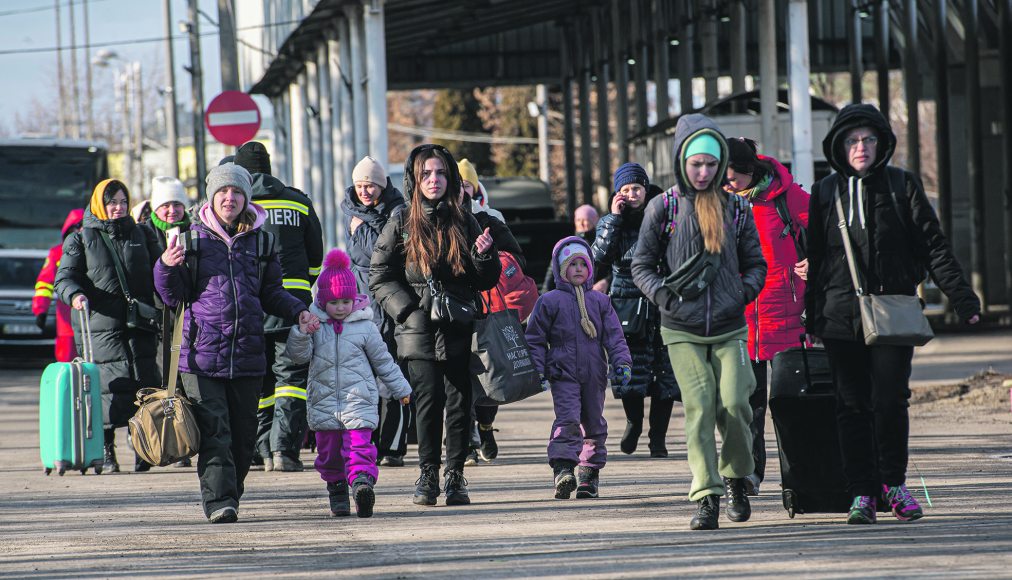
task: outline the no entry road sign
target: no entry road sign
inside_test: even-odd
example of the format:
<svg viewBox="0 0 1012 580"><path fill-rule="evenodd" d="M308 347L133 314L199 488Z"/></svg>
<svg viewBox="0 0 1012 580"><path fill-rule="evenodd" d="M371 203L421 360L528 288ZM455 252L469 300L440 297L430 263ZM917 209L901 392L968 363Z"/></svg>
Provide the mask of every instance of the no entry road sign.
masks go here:
<svg viewBox="0 0 1012 580"><path fill-rule="evenodd" d="M214 98L206 109L205 118L205 125L215 139L226 145L239 146L252 139L260 128L261 120L260 112L256 103L249 95L240 91L224 91Z"/></svg>

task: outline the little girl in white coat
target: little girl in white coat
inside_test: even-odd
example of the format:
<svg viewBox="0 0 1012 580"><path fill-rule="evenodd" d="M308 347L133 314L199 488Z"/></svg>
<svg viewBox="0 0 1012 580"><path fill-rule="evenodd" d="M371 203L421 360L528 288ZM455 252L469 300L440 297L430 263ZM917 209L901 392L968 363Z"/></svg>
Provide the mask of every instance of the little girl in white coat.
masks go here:
<svg viewBox="0 0 1012 580"><path fill-rule="evenodd" d="M288 354L295 363L309 363L307 402L309 427L316 432L318 457L314 465L327 485L332 516L350 516L349 485L358 517L371 517L375 500L373 488L377 478L376 451L371 435L379 422L378 409L379 397L398 398L405 405L410 401L411 388L389 352L373 319L368 297L358 293L354 275L349 268L350 260L346 252L336 249L329 252L324 261L324 269L317 281L317 297L310 309L322 322L297 325L291 329L287 347Z"/></svg>

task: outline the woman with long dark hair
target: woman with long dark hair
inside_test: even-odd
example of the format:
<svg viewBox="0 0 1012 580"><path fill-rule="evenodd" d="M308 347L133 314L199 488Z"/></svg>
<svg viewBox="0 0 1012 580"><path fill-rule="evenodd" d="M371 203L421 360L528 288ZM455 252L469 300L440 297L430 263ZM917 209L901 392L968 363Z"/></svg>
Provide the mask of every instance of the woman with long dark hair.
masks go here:
<svg viewBox="0 0 1012 580"><path fill-rule="evenodd" d="M410 381L415 392L420 472L413 501L420 505L434 505L440 492L438 473L441 462L443 416L446 411L447 459L444 485L447 505L470 504L463 468L469 448L470 411L472 396L469 366L473 326L471 322L446 320L433 313L433 294L447 296L460 303L473 305L475 293L495 287L502 269L493 240L487 228L483 233L474 217L460 203L461 180L457 165L449 151L437 145L422 145L412 151L405 164L405 195L409 205L396 211L387 223L375 245L370 268L370 290L396 324L395 337L399 359L406 361Z"/></svg>

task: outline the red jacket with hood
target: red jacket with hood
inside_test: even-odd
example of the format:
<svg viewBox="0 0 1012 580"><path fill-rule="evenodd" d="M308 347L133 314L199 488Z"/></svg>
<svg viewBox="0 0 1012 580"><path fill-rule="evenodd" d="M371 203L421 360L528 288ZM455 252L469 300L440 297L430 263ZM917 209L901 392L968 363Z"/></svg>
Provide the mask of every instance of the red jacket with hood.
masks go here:
<svg viewBox="0 0 1012 580"><path fill-rule="evenodd" d="M32 305L32 311L35 316L48 312L53 296L55 278L62 254L63 242L51 248L37 279ZM71 324L71 307L58 300L57 307L55 352L56 362L68 362L77 356L73 338L73 330ZM62 239L66 238L72 227L82 224L84 209L76 209L69 212L62 227Z"/></svg>
<svg viewBox="0 0 1012 580"><path fill-rule="evenodd" d="M754 361L772 360L776 353L799 344L799 336L804 333L801 317L805 307L805 282L794 273L794 265L800 261L791 235L780 236L786 227L776 208L776 198L785 195L794 233L808 226L809 194L796 184L788 170L774 158L758 155L760 160L772 163L775 169L772 184L752 200L752 209L761 244L762 253L768 267L765 284L756 299L745 308L749 331L748 348L750 359Z"/></svg>

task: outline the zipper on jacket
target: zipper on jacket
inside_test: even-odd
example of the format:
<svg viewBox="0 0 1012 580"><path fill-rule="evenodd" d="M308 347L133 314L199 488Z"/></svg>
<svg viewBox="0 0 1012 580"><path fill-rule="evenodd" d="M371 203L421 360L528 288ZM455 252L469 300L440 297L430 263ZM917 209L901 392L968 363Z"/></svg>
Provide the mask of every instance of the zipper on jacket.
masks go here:
<svg viewBox="0 0 1012 580"><path fill-rule="evenodd" d="M711 318L711 287L708 285L706 289L705 310L705 336L710 336Z"/></svg>
<svg viewBox="0 0 1012 580"><path fill-rule="evenodd" d="M797 303L797 298L793 272L789 272L789 281L792 293L793 302Z"/></svg>
<svg viewBox="0 0 1012 580"><path fill-rule="evenodd" d="M334 365L336 370L335 375L335 383L334 400L336 409L334 413L334 417L339 423L343 425L343 422L340 417L340 404L341 400L340 393L341 389L340 368L340 335L332 325L335 336L335 361ZM341 321L342 327L343 325L343 321Z"/></svg>
<svg viewBox="0 0 1012 580"><path fill-rule="evenodd" d="M755 319L755 362L760 362L760 338L759 319L760 321L759 312L759 300L758 295L754 303Z"/></svg>
<svg viewBox="0 0 1012 580"><path fill-rule="evenodd" d="M236 344L236 336L238 331L239 323L238 301L237 290L233 268L232 246L227 244L228 257L230 280L233 287L233 297L235 317L233 325L233 333L230 352L229 377L232 380L234 372L234 359Z"/></svg>

